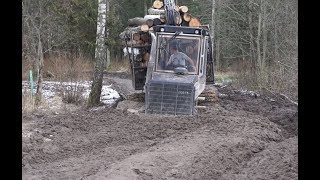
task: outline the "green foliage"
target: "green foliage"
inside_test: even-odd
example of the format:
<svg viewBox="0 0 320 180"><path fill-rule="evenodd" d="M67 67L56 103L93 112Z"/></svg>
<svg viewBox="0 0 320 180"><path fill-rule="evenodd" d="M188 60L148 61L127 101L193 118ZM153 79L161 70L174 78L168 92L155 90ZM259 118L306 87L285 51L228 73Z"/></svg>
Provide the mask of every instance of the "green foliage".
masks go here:
<svg viewBox="0 0 320 180"><path fill-rule="evenodd" d="M65 19L64 23L67 27L66 29L68 36L69 41L64 47L68 51L72 51L80 49L84 54L90 54L93 58L94 54L95 41L96 31L97 9L97 1L79 0L69 0L67 1L61 0L55 2L53 9L56 15L62 19Z"/></svg>

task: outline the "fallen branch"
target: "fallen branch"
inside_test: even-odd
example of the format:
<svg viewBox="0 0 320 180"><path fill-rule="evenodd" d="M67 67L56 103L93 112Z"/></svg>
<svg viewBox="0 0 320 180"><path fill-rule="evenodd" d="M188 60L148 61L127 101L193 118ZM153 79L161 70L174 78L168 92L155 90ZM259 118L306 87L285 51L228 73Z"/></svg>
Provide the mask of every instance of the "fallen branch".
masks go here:
<svg viewBox="0 0 320 180"><path fill-rule="evenodd" d="M286 99L290 102L296 105L297 107L298 105L298 103L292 100L288 97L285 95L280 93L280 96L284 97Z"/></svg>
<svg viewBox="0 0 320 180"><path fill-rule="evenodd" d="M281 93L279 93L280 96L286 99L291 103L297 106L298 106L298 103L292 100L287 96ZM262 88L267 91L276 97L278 96L273 92L270 90L266 88Z"/></svg>

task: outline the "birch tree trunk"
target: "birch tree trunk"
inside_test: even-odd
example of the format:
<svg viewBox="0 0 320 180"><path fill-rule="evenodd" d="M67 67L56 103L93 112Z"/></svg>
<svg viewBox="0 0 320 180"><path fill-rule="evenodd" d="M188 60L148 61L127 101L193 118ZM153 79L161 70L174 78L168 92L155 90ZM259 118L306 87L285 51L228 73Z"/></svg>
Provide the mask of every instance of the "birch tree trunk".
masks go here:
<svg viewBox="0 0 320 180"><path fill-rule="evenodd" d="M261 64L262 71L265 71L266 65L266 61L267 45L268 38L267 35L267 29L266 25L267 17L266 6L266 2L261 2L263 3L262 6L263 6L262 9L263 10L262 13L263 17L262 22L262 26L263 40L263 44Z"/></svg>
<svg viewBox="0 0 320 180"><path fill-rule="evenodd" d="M42 99L42 95L43 79L43 49L41 39L40 33L39 35L38 45L37 57L38 61L37 70L37 87L36 94L35 105L37 106L41 103Z"/></svg>
<svg viewBox="0 0 320 180"><path fill-rule="evenodd" d="M40 104L42 100L42 95L43 79L43 75L42 77L43 71L43 48L41 38L42 38L41 34L42 26L43 19L41 17L38 26L37 28L36 26L35 19L33 19L33 23L37 34L38 39L37 56L37 86L35 98L35 104L36 106L40 105ZM39 15L42 15L42 5L43 5L39 0Z"/></svg>
<svg viewBox="0 0 320 180"><path fill-rule="evenodd" d="M261 71L261 50L260 46L261 30L261 25L262 11L260 11L258 15L258 23L257 36L256 40L257 48L257 59L258 71ZM262 4L259 5L262 6Z"/></svg>
<svg viewBox="0 0 320 180"><path fill-rule="evenodd" d="M250 64L254 64L256 63L255 56L255 52L254 54L255 50L254 41L253 32L252 11L253 7L252 9L252 0L249 0L249 5L248 22L249 27L250 41L250 62L251 60Z"/></svg>
<svg viewBox="0 0 320 180"><path fill-rule="evenodd" d="M276 14L278 13L274 12L274 18L273 16L274 20L274 62L277 62L279 60L278 47L278 30L277 25L278 27L277 23L278 23ZM275 12L278 8L278 6L279 2L277 1L276 1L274 9L275 9Z"/></svg>
<svg viewBox="0 0 320 180"><path fill-rule="evenodd" d="M109 47L105 47L107 48L106 61L106 67L108 68L110 66L111 60L110 51ZM106 5L107 10L106 12L107 16L109 14L110 6L110 2L108 1L107 0ZM106 38L109 38L109 29L110 28L106 27L107 34Z"/></svg>
<svg viewBox="0 0 320 180"><path fill-rule="evenodd" d="M95 58L96 62L95 65L94 74L90 95L89 93L88 105L89 107L94 106L96 106L100 104L100 99L102 86L103 76L103 71L105 67L106 57L105 39L106 19L106 13L107 9L106 4L107 4L107 0L98 0L98 6L97 29L96 43Z"/></svg>
<svg viewBox="0 0 320 180"><path fill-rule="evenodd" d="M262 9L262 41L263 39L262 46L262 55L260 68L261 76L262 86L265 87L267 82L268 82L268 72L266 64L266 60L267 46L267 27L266 23L267 19L266 4L267 3L262 1L261 3Z"/></svg>
<svg viewBox="0 0 320 180"><path fill-rule="evenodd" d="M214 52L217 53L215 50L216 44L215 42L214 44L215 40L215 24L216 20L215 15L215 0L212 0L212 17L211 21L212 19L211 24L211 42L213 43L212 48L212 53L214 53ZM216 66L218 70L220 66L219 59L216 59ZM212 57L215 57L214 54L212 54Z"/></svg>

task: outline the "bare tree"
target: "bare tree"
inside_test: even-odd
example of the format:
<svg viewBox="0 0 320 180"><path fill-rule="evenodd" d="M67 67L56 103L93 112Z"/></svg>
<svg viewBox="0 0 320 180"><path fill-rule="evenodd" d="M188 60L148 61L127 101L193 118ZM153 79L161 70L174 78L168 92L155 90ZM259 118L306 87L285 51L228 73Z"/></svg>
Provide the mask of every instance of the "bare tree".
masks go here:
<svg viewBox="0 0 320 180"><path fill-rule="evenodd" d="M88 102L88 106L96 106L100 104L100 99L102 86L103 76L103 71L105 67L106 58L105 37L106 21L107 7L107 0L98 0L98 5L99 5L98 9L97 26L96 48L95 52L95 56L96 62L95 64L94 75Z"/></svg>
<svg viewBox="0 0 320 180"><path fill-rule="evenodd" d="M106 56L107 60L106 58L106 67L108 68L111 62L110 51L109 47L107 47ZM106 9L107 18L109 18L108 15L110 13L108 13L110 10L110 2L108 1L107 0L106 5L107 11ZM106 27L106 29L107 33L106 38L109 38L109 31L110 31L109 27Z"/></svg>
<svg viewBox="0 0 320 180"><path fill-rule="evenodd" d="M59 26L58 22L53 15L50 10L50 6L53 3L49 0L22 0L23 16L23 38L22 38L25 49L26 54L29 58L34 59L33 62L35 64L37 81L35 105L39 105L42 100L42 83L43 79L44 57L44 53L48 52L52 48L62 44L66 41L67 37L63 31L63 27Z"/></svg>
<svg viewBox="0 0 320 180"><path fill-rule="evenodd" d="M215 25L217 24L216 21L217 19L215 17L215 13L216 5L215 7L216 0L212 0L212 15L211 20L212 18L211 27L211 42L213 43L212 48L212 53L216 52L215 49L216 45L215 41L216 43L215 38ZM219 67L219 59L216 59L216 66L214 67ZM213 55L212 57L214 57Z"/></svg>

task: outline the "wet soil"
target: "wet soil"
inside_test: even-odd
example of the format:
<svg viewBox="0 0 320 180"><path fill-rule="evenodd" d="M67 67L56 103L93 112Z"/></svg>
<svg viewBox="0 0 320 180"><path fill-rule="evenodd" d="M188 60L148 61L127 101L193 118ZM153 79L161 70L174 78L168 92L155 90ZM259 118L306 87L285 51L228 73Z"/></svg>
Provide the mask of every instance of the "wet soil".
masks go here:
<svg viewBox="0 0 320 180"><path fill-rule="evenodd" d="M124 100L118 103L119 108L103 107L88 109L82 108L78 110L60 114L38 113L23 114L22 125L22 138L23 142L22 151L22 166L23 179L146 179L180 179L197 179L201 180L210 179L298 179L298 108L288 102L272 101L266 96L253 96L241 93L228 86L223 88L218 87L218 92L225 95L220 97L218 102L204 102L205 109L200 109L195 116L179 116L149 115L139 112L130 112L126 106L130 103L137 107L144 104L138 99ZM119 92L127 96L132 95L131 82L127 76L113 76L105 76L105 84L112 82Z"/></svg>

